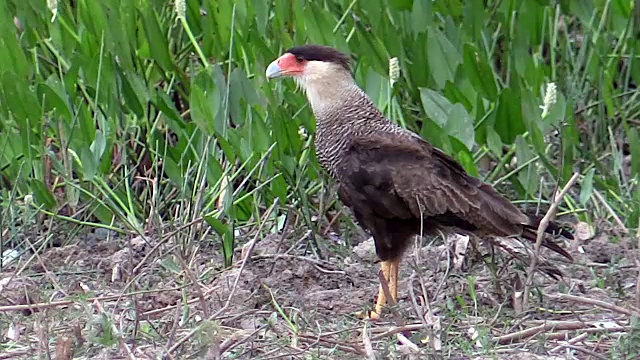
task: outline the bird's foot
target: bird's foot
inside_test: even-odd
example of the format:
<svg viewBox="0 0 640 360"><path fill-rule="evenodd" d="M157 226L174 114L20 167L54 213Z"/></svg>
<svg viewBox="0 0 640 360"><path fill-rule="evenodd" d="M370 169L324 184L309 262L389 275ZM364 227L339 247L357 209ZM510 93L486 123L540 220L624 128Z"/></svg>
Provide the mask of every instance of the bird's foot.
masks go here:
<svg viewBox="0 0 640 360"><path fill-rule="evenodd" d="M355 313L356 317L357 317L363 320L373 320L371 321L379 320L381 316L380 315L380 311L376 312L376 311L359 311Z"/></svg>

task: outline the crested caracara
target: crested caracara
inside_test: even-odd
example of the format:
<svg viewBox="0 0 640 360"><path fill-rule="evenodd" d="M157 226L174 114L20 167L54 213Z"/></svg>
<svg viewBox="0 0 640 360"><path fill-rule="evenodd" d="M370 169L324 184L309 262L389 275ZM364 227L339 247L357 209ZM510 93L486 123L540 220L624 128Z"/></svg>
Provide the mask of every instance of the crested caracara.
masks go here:
<svg viewBox="0 0 640 360"><path fill-rule="evenodd" d="M415 134L389 121L356 83L350 69L348 56L330 47L314 45L303 45L288 50L268 66L265 74L268 79L291 76L305 92L317 121L315 144L318 161L338 184L338 195L341 201L352 210L357 222L372 234L384 277L389 285L390 295L397 301L398 266L403 252L415 235L432 233L436 230L467 233L481 237L518 235L534 242L540 219L529 217L488 185L468 174L456 161ZM375 307L369 318L377 319L387 299L381 285ZM542 245L570 259L570 255L550 238L545 238ZM546 230L550 234L560 233L569 239L572 235L553 223Z"/></svg>

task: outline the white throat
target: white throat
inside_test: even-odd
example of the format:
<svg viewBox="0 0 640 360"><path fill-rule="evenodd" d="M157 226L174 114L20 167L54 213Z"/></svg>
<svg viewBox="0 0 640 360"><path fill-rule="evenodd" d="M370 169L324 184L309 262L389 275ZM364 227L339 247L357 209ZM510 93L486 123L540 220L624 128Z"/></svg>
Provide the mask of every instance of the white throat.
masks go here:
<svg viewBox="0 0 640 360"><path fill-rule="evenodd" d="M314 113L317 115L338 107L344 103L354 91L360 91L351 74L336 64L316 61L309 61L305 68L304 74L294 77L299 87L303 89L306 95Z"/></svg>

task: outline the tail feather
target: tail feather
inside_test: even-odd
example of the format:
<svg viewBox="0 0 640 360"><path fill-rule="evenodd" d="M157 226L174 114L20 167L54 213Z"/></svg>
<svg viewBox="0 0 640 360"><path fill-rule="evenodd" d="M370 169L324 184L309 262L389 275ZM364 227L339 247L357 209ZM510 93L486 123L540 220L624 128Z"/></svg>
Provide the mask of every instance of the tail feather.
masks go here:
<svg viewBox="0 0 640 360"><path fill-rule="evenodd" d="M569 253L553 240L553 237L562 236L570 240L574 239L573 235L566 229L553 222L549 222L544 234L548 234L552 236L545 236L542 241L542 245L572 261L573 261L573 257ZM526 225L522 235L528 240L535 243L537 239L537 230L542 219L541 217L530 217L530 222Z"/></svg>
<svg viewBox="0 0 640 360"><path fill-rule="evenodd" d="M494 233L502 231L508 233L519 230L523 226L522 236L535 244L537 236L537 230L542 218L528 215L523 213L507 199L496 192L491 186L485 184L480 187L483 207L481 213L482 219L492 228ZM560 235L568 239L573 239L573 235L567 230L563 228L556 223L550 222L544 233L551 235L543 238L542 245L572 261L574 260L569 253L553 240L554 237Z"/></svg>
<svg viewBox="0 0 640 360"><path fill-rule="evenodd" d="M538 263L537 271L538 270L555 280L559 280L564 276L561 270L552 264L547 261L543 260ZM507 245L499 241L491 243L497 246L508 254L517 261L522 264L527 264L531 263L530 257L526 254L520 253L511 248Z"/></svg>

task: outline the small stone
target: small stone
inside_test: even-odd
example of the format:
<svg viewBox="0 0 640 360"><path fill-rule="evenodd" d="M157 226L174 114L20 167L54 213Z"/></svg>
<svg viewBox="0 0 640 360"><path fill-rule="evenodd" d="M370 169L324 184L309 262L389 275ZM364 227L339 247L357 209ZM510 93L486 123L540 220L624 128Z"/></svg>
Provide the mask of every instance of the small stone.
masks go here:
<svg viewBox="0 0 640 360"><path fill-rule="evenodd" d="M595 234L593 227L589 224L585 222L578 222L575 226L575 236L576 240L584 241L592 238Z"/></svg>
<svg viewBox="0 0 640 360"><path fill-rule="evenodd" d="M116 234L116 232L103 228L96 228L93 233L94 235L95 240L99 241L106 240L111 237L114 237Z"/></svg>
<svg viewBox="0 0 640 360"><path fill-rule="evenodd" d="M353 248L353 252L361 259L365 261L371 262L375 262L377 259L375 248L375 243L372 237L362 242Z"/></svg>

